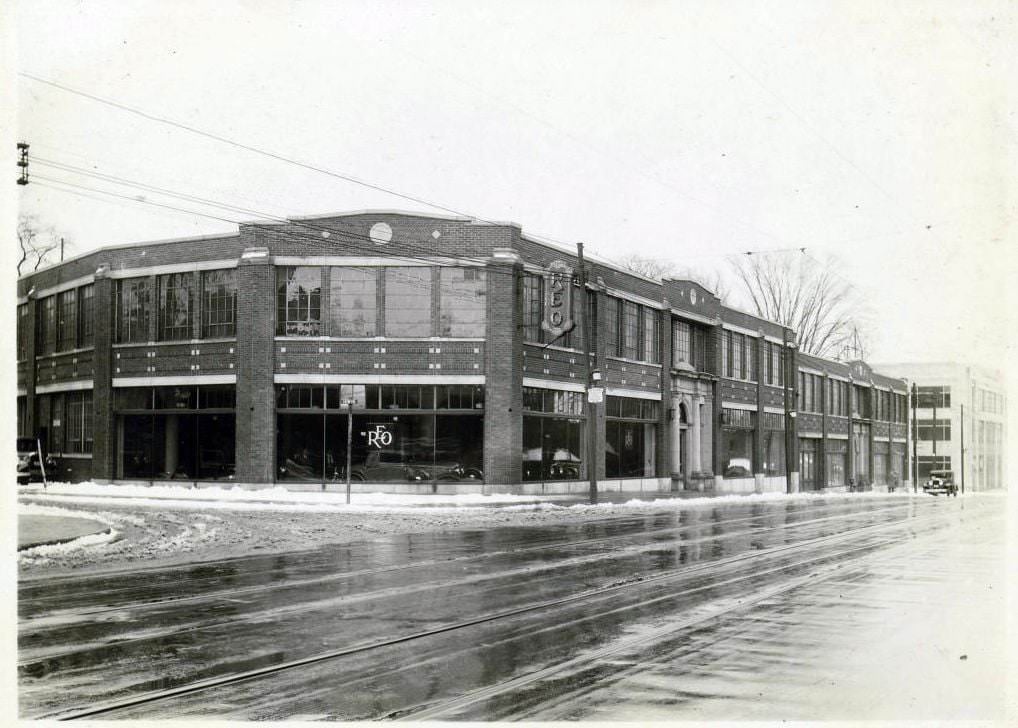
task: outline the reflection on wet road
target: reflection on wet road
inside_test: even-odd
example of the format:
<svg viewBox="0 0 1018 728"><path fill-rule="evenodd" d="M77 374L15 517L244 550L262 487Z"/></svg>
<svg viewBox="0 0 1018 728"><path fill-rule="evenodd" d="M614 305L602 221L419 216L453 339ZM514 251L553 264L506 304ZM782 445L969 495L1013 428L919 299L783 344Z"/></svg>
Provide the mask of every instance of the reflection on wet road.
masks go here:
<svg viewBox="0 0 1018 728"><path fill-rule="evenodd" d="M972 684L987 699L965 712L939 690L932 699L916 687L958 677L950 671L915 678L900 656L934 643L925 636L931 599L939 621L979 613L981 629L1003 628L1004 583L994 554L1003 555L1002 499L951 500L890 497L702 507L553 528L503 529L394 537L296 554L252 557L183 567L23 582L19 590L19 672L22 717L81 715L89 706L120 707L97 718L218 717L237 719L588 719L595 720L743 718L993 717L994 684ZM1001 655L962 630L950 631L973 674ZM922 664L927 671L942 663L934 655ZM892 669L901 671L903 689L895 688ZM872 664L883 650L886 664Z"/></svg>

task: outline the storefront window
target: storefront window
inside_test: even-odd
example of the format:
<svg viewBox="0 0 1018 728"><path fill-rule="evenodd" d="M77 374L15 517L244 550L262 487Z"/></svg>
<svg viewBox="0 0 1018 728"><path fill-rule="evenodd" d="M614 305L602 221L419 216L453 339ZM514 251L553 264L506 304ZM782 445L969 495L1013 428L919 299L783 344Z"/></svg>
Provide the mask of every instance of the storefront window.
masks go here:
<svg viewBox="0 0 1018 728"><path fill-rule="evenodd" d="M906 443L891 443L890 462L890 484L895 485L899 485L906 479L907 467Z"/></svg>
<svg viewBox="0 0 1018 728"><path fill-rule="evenodd" d="M321 334L321 296L322 276L321 269L316 267L278 267L277 272L277 319L276 334L288 336L317 336Z"/></svg>
<svg viewBox="0 0 1018 728"><path fill-rule="evenodd" d="M432 280L432 269L427 267L387 267L385 271L385 335L391 337L430 337L432 333L432 307L431 302Z"/></svg>
<svg viewBox="0 0 1018 728"><path fill-rule="evenodd" d="M828 440L826 444L826 464L828 486L842 486L846 484L846 474L847 440Z"/></svg>
<svg viewBox="0 0 1018 728"><path fill-rule="evenodd" d="M65 429L66 439L65 453L87 454L92 452L93 400L91 391L69 392L66 398L66 411L67 425Z"/></svg>
<svg viewBox="0 0 1018 728"><path fill-rule="evenodd" d="M741 478L752 477L754 473L753 452L753 438L756 413L752 411L723 408L722 413L723 421L721 431L721 458L724 478Z"/></svg>
<svg viewBox="0 0 1018 728"><path fill-rule="evenodd" d="M449 337L483 337L485 333L486 307L486 274L484 270L476 268L440 268L440 336Z"/></svg>
<svg viewBox="0 0 1018 728"><path fill-rule="evenodd" d="M582 436L584 423L578 418L523 416L523 480L528 481L553 480L574 480L584 477Z"/></svg>
<svg viewBox="0 0 1018 728"><path fill-rule="evenodd" d="M279 385L277 390L277 479L322 482L346 481L348 402L353 401L353 418L351 435L351 480L358 482L421 482L483 480L483 415L473 413L451 413L452 409L483 408L483 388L457 385Z"/></svg>
<svg viewBox="0 0 1018 728"><path fill-rule="evenodd" d="M799 440L800 446L800 482L803 490L815 490L820 487L819 478L819 463L818 459L819 445L819 440L811 438L804 438Z"/></svg>
<svg viewBox="0 0 1018 728"><path fill-rule="evenodd" d="M763 452L764 462L763 466L765 476L778 476L785 475L785 438L784 415L773 413L764 413L764 433Z"/></svg>
<svg viewBox="0 0 1018 728"><path fill-rule="evenodd" d="M235 388L231 385L127 388L114 390L114 407L117 417L119 449L118 478L204 480L233 479L235 469Z"/></svg>
<svg viewBox="0 0 1018 728"><path fill-rule="evenodd" d="M605 460L606 478L654 477L655 473L656 423L660 406L657 401L623 397L609 396L606 400L606 431Z"/></svg>
<svg viewBox="0 0 1018 728"><path fill-rule="evenodd" d="M873 444L873 484L887 485L888 481L889 447L889 442L875 441Z"/></svg>
<svg viewBox="0 0 1018 728"><path fill-rule="evenodd" d="M377 335L377 300L376 295L378 270L369 268L347 268L335 267L331 269L330 286L330 335L342 337L371 337Z"/></svg>

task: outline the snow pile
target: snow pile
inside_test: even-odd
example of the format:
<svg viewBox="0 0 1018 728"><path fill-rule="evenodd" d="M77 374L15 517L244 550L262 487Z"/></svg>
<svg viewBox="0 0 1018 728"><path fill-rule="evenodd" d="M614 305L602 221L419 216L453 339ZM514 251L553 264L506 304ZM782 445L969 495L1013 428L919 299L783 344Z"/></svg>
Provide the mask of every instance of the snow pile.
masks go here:
<svg viewBox="0 0 1018 728"><path fill-rule="evenodd" d="M507 504L535 504L536 496L505 494L484 495L480 494L432 495L377 493L352 493L350 506L345 503L345 492L294 492L281 487L251 490L236 486L196 488L180 485L105 485L89 481L81 483L52 483L45 490L37 488L21 489L22 494L37 497L58 497L62 501L78 503L108 503L111 497L117 499L118 504L160 506L164 507L245 510L334 510L374 512L380 510L392 511L405 507L421 506L455 508L484 507Z"/></svg>
<svg viewBox="0 0 1018 728"><path fill-rule="evenodd" d="M62 555L87 547L106 545L115 541L121 536L116 529L112 528L108 532L83 536L66 542L36 546L19 551L19 561L25 563L47 563L51 557Z"/></svg>

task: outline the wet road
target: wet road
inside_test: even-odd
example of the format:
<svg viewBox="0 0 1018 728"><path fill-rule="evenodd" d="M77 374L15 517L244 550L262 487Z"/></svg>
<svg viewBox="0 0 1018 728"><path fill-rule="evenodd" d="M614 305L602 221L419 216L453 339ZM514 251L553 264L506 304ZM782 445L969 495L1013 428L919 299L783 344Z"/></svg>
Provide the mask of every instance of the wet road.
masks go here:
<svg viewBox="0 0 1018 728"><path fill-rule="evenodd" d="M1003 710L1004 641L1004 499L918 499L887 497L708 506L552 528L503 529L393 537L302 553L252 557L191 566L25 581L19 587L19 692L21 717L217 717L235 719L379 719L566 720L844 718L998 718Z"/></svg>

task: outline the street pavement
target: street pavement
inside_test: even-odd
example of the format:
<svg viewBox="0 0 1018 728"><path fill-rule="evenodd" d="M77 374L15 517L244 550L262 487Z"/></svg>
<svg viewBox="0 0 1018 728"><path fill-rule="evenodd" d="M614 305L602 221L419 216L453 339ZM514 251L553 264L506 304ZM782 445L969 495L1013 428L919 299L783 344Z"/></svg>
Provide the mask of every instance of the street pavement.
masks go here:
<svg viewBox="0 0 1018 728"><path fill-rule="evenodd" d="M43 545L63 543L85 536L108 533L110 529L108 525L91 519L41 514L21 514L18 518L18 549L22 550Z"/></svg>
<svg viewBox="0 0 1018 728"><path fill-rule="evenodd" d="M700 506L648 516L621 517L569 526L404 535L298 553L250 557L203 564L97 575L22 580L19 591L19 693L21 717L304 719L638 720L1004 719L1006 582L1004 499L887 497Z"/></svg>

